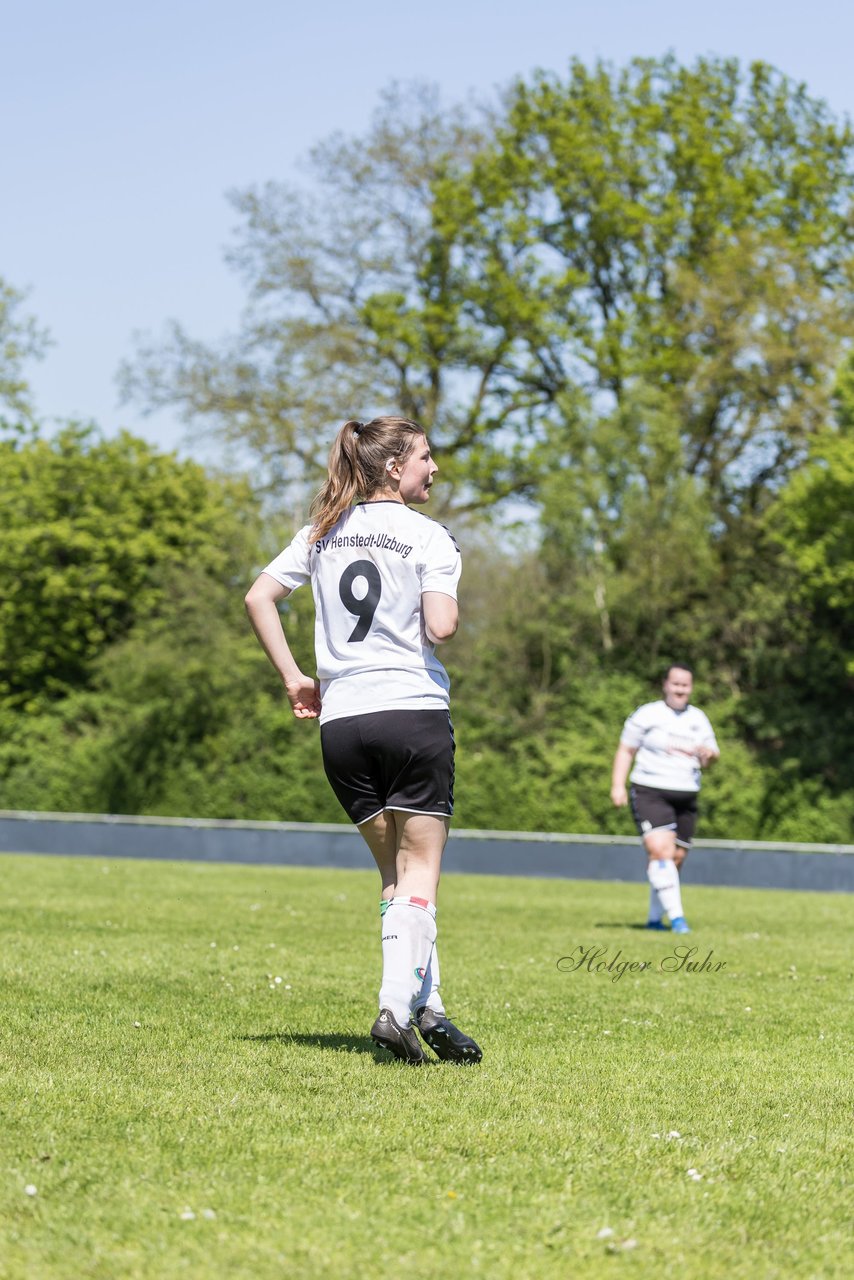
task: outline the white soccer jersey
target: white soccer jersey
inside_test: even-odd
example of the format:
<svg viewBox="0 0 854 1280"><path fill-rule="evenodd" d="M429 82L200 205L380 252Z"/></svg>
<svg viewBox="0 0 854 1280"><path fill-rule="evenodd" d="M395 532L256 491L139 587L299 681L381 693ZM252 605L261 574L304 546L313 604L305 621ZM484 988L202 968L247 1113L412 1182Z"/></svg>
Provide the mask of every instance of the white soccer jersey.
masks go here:
<svg viewBox="0 0 854 1280"><path fill-rule="evenodd" d="M292 591L310 580L316 607L315 648L322 703L320 723L345 716L387 710L447 707L449 703L449 678L425 632L421 604L421 593L431 590L456 598L462 560L454 539L442 525L396 501L387 500L359 504L343 515L325 537L309 542L310 526L303 527L291 543L263 570Z"/></svg>
<svg viewBox="0 0 854 1280"><path fill-rule="evenodd" d="M713 729L705 713L689 703L681 712L670 708L663 699L640 707L625 721L620 743L637 751L630 781L640 785L675 791L700 791L701 769L693 750L700 744L718 750Z"/></svg>

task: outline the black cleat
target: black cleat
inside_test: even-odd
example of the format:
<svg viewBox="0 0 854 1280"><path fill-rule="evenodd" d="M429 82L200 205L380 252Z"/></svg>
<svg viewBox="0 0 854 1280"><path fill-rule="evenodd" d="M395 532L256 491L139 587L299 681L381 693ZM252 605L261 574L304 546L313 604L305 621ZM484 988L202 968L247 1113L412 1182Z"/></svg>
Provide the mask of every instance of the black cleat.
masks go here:
<svg viewBox="0 0 854 1280"><path fill-rule="evenodd" d="M481 1062L482 1052L477 1043L463 1033L443 1014L438 1014L427 1006L415 1010L415 1022L422 1037L439 1058L444 1060L471 1064Z"/></svg>
<svg viewBox="0 0 854 1280"><path fill-rule="evenodd" d="M427 1060L412 1026L401 1027L389 1009L382 1009L371 1029L371 1038L379 1046L389 1051L397 1058L413 1066L422 1064Z"/></svg>

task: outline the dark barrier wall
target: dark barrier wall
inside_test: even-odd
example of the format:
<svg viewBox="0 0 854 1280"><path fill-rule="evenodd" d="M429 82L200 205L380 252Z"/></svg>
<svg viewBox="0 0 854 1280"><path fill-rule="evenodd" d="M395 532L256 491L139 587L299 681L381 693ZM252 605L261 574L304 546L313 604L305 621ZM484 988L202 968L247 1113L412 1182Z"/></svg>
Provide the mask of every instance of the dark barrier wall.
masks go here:
<svg viewBox="0 0 854 1280"><path fill-rule="evenodd" d="M349 826L130 817L119 815L56 814L0 811L0 852L180 860L362 869L372 866L369 853L354 828ZM645 882L645 860L638 841L619 837L466 831L453 831L443 861L443 873L493 874L533 877ZM774 845L751 842L697 841L686 865L686 880L695 884L837 892L854 892L854 846Z"/></svg>

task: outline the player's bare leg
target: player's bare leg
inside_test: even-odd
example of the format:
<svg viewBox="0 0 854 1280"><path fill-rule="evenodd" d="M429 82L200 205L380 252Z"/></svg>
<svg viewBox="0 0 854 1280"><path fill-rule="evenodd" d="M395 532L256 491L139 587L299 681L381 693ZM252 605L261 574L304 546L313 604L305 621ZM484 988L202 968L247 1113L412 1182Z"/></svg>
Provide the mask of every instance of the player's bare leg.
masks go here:
<svg viewBox="0 0 854 1280"><path fill-rule="evenodd" d="M684 851L679 857L680 849L677 845L674 829L661 828L648 832L644 837L644 845L648 854L647 875L651 888L657 899L661 915L669 915L672 931L679 933L691 932L683 914L678 868L684 858ZM660 927L660 916L650 915L650 928Z"/></svg>
<svg viewBox="0 0 854 1280"><path fill-rule="evenodd" d="M359 827L377 863L383 886L383 980L380 996L380 1014L372 1029L373 1039L402 1059L415 1065L419 1060L412 1050L409 1020L413 1013L421 1035L441 1059L472 1063L481 1060L481 1049L447 1019L438 989L439 975L435 922L436 900L443 852L448 833L448 819L391 810Z"/></svg>
<svg viewBox="0 0 854 1280"><path fill-rule="evenodd" d="M390 901L394 894L397 876L397 831L394 811L384 811L358 826L358 830L368 845L379 871L382 885L381 896L383 901Z"/></svg>
<svg viewBox="0 0 854 1280"><path fill-rule="evenodd" d="M397 818L400 835L397 863L398 876L395 894L397 898L421 901L425 899L435 906L441 866L441 855L447 840L449 820L425 815L403 815L398 811ZM434 942L413 1011L416 1024L423 1039L441 1059L463 1063L478 1063L482 1056L479 1046L448 1019L438 990L439 976L438 954Z"/></svg>
<svg viewBox="0 0 854 1280"><path fill-rule="evenodd" d="M397 918L401 912L392 912L391 924L387 924L387 917L393 907L397 884L398 846L399 840L398 825L394 811L387 810L359 825L358 829L371 850L381 878L382 894L380 906L383 956L383 978L380 993L380 1012L371 1030L371 1035L375 1042L409 1065L421 1065L426 1058L414 1030L410 1024L413 992L420 989L420 981L415 976L411 960L412 942L406 920L401 926ZM431 920L435 940L435 924Z"/></svg>
<svg viewBox="0 0 854 1280"><path fill-rule="evenodd" d="M397 835L396 881L395 894L402 896L414 896L426 899L436 905L442 855L448 836L449 822L447 818L423 814L411 814L395 811Z"/></svg>
<svg viewBox="0 0 854 1280"><path fill-rule="evenodd" d="M379 1001L380 1014L372 1029L373 1039L403 1060L416 1066L425 1056L410 1026L412 1012L429 977L436 935L435 904L443 849L447 839L448 821L438 817L387 810L360 826L360 831L374 857L382 881L383 957L383 975Z"/></svg>

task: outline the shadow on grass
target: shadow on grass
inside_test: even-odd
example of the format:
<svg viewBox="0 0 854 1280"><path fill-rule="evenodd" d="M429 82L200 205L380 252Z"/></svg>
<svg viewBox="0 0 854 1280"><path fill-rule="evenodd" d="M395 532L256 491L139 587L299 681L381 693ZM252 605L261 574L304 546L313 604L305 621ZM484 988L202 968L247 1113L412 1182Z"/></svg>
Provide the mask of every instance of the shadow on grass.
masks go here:
<svg viewBox="0 0 854 1280"><path fill-rule="evenodd" d="M627 929L647 933L651 936L664 932L670 932L670 929L660 930L654 930L648 929L646 924L642 923L622 921L612 921L608 922L596 922L592 927L596 929Z"/></svg>
<svg viewBox="0 0 854 1280"><path fill-rule="evenodd" d="M309 1047L340 1052L368 1053L378 1062L386 1062L390 1060L389 1055L379 1048L368 1036L340 1034L287 1032L276 1032L257 1035L247 1035L236 1037L244 1041L258 1043L276 1043Z"/></svg>

